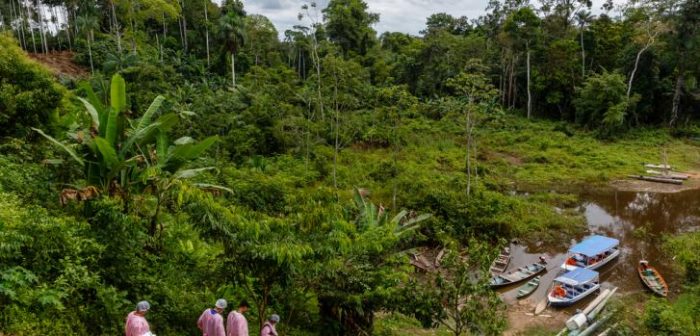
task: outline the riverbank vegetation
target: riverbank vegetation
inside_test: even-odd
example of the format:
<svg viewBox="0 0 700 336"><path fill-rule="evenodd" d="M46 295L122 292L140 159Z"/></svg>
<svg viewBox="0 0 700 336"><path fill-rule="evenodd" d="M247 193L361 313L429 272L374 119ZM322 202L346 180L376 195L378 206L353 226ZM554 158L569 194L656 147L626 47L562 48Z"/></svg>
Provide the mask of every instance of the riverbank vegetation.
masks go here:
<svg viewBox="0 0 700 336"><path fill-rule="evenodd" d="M157 335L182 335L196 333L195 318L218 297L250 301L252 332L272 311L282 315L282 334L393 334L439 326L437 333L500 334L506 327L502 309L484 279L490 258L510 239L557 240L585 229L573 188L597 186L639 171L644 163L666 160L681 169L695 170L699 162L697 114L700 102L696 78L700 75L697 1L630 3L592 15L590 2L491 2L484 15L471 21L442 13L430 15L420 36L389 32L378 35L372 26L381 18L359 0L331 0L325 9L312 2L300 6L299 25L282 33L264 16L247 12L241 1L122 1L11 1L0 4L0 250L0 332L11 335L62 335L119 334L126 315L138 300L150 300L153 310L147 317ZM444 276L417 276L408 258L419 249L444 249L453 270ZM691 290L675 303L652 302L646 310L644 333L657 334L668 317L654 315L673 305L673 314L689 314L697 292ZM50 58L53 52L73 55L72 63L53 74L27 54ZM685 253L676 260L692 278L697 262ZM699 241L693 235L668 242L687 247ZM481 281L455 281L476 271ZM75 63L85 70L76 73L60 71ZM462 300L481 309L459 310Z"/></svg>

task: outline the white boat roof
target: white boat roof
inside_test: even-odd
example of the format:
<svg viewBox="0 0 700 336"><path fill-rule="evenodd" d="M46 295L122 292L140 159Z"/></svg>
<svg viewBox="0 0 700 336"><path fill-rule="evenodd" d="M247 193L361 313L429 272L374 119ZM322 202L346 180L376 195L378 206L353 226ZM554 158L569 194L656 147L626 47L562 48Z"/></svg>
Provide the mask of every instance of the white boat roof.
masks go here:
<svg viewBox="0 0 700 336"><path fill-rule="evenodd" d="M573 286L576 286L580 284L587 283L597 278L598 278L599 273L585 268L577 268L577 269L566 273L563 275L556 278L555 281Z"/></svg>
<svg viewBox="0 0 700 336"><path fill-rule="evenodd" d="M576 253L581 254L587 257L592 257L605 252L620 244L619 243L619 240L616 239L598 235L594 235L586 238L582 241L572 247L569 251L572 253Z"/></svg>

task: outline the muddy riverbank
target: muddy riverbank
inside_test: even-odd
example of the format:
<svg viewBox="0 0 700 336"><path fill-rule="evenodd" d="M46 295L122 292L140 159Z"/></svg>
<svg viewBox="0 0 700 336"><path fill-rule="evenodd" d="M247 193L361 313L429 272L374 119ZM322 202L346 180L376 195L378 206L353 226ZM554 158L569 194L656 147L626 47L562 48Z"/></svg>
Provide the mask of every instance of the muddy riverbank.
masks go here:
<svg viewBox="0 0 700 336"><path fill-rule="evenodd" d="M671 301L679 292L679 277L672 261L673 255L665 253L660 246L664 236L700 230L700 190L695 189L669 193L608 190L602 191L587 191L580 194L580 203L579 208L586 220L586 231L579 236L557 242L532 242L512 246L513 258L508 270L530 263L536 262L539 256L546 256L549 261L547 273L543 275L540 287L531 295L523 300L518 301L515 297L518 285L509 287L500 291L502 298L509 306L509 317L511 329L507 333L513 335L529 328L543 328L555 330L561 328L568 317L578 309L586 305L593 297L587 299L574 306L562 309L548 308L541 317L535 317L529 314L537 303L545 298L551 282L560 272L559 266L565 259L567 248L588 234L601 234L619 239L622 253L617 259L599 269L603 288L619 287L618 294L627 295L646 291L636 273L636 265L640 259L649 260L665 277L671 287L670 296Z"/></svg>

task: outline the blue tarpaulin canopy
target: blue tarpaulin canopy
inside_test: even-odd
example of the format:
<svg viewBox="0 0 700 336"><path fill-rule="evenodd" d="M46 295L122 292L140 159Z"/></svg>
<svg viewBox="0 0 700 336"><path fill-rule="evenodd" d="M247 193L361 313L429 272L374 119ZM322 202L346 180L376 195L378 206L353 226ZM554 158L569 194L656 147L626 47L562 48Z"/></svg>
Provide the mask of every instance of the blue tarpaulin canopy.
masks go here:
<svg viewBox="0 0 700 336"><path fill-rule="evenodd" d="M619 240L612 238L597 235L593 235L584 239L583 241L573 246L569 251L572 253L576 253L581 254L587 257L592 257L605 252L618 245L619 245Z"/></svg>
<svg viewBox="0 0 700 336"><path fill-rule="evenodd" d="M577 269L566 273L563 275L556 278L555 281L573 286L589 282L597 278L599 273L585 268L577 268Z"/></svg>

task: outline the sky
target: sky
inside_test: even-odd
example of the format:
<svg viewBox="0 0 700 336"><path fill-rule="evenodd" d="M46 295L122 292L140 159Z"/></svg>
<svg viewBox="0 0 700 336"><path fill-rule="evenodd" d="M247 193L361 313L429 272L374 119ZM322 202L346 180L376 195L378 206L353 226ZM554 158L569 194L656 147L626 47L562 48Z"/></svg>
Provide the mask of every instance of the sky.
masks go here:
<svg viewBox="0 0 700 336"><path fill-rule="evenodd" d="M484 13L489 0L365 0L369 7L369 12L380 13L380 22L374 26L378 33L389 31L403 32L417 35L425 26L426 18L434 13L445 12L456 17L466 16L470 19L475 19ZM247 13L261 14L269 18L275 25L281 35L286 30L301 22L296 18L302 5L310 2L307 0L243 0ZM593 13L597 12L604 0L593 0ZM321 9L326 7L328 0L317 0L319 15Z"/></svg>

